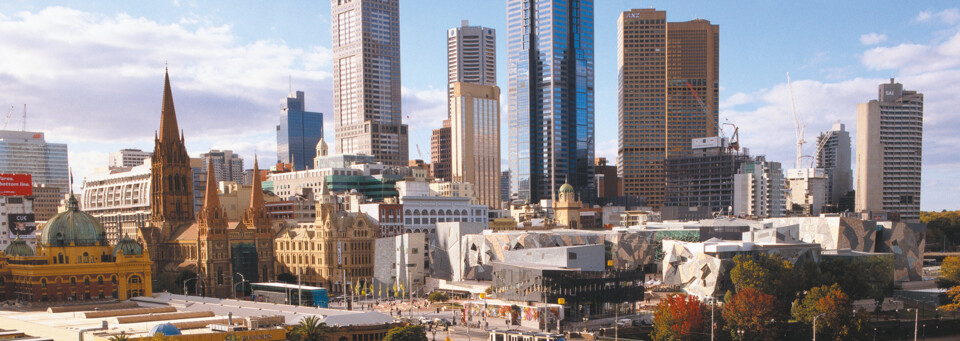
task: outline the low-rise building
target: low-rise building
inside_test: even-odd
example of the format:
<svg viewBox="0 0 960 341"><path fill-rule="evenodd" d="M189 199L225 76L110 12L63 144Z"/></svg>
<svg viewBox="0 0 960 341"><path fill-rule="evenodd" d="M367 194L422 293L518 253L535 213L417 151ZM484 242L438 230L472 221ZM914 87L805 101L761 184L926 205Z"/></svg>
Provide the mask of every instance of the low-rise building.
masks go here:
<svg viewBox="0 0 960 341"><path fill-rule="evenodd" d="M11 244L15 240L19 239L32 249L36 250L36 237L37 227L34 210L35 205L33 197L27 196L0 196L0 248L5 248Z"/></svg>
<svg viewBox="0 0 960 341"><path fill-rule="evenodd" d="M424 286L427 262L424 233L408 233L392 237L380 238L375 241L374 282L375 288L382 287L390 288L402 285L412 291L418 290Z"/></svg>

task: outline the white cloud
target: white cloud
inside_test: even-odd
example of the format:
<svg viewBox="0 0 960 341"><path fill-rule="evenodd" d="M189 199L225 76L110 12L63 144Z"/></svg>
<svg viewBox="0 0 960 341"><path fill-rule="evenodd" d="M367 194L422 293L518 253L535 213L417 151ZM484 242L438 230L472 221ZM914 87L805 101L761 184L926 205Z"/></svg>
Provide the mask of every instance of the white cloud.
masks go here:
<svg viewBox="0 0 960 341"><path fill-rule="evenodd" d="M938 12L926 11L921 11L915 18L916 21L921 22L934 22L934 21L950 25L960 22L960 11L956 8L952 8L950 9L946 9Z"/></svg>
<svg viewBox="0 0 960 341"><path fill-rule="evenodd" d="M402 87L402 107L404 115L402 122L408 125L409 145L409 158L414 159L422 159L416 150L418 145L425 161L430 160L430 145L432 130L443 127L443 120L447 119L447 92L442 89L433 89L421 90Z"/></svg>
<svg viewBox="0 0 960 341"><path fill-rule="evenodd" d="M861 44L866 45L875 45L887 41L888 37L884 34L872 33L867 34L860 35L860 40Z"/></svg>
<svg viewBox="0 0 960 341"><path fill-rule="evenodd" d="M860 61L868 68L876 70L896 70L902 74L916 74L953 68L960 66L960 32L956 32L940 44L902 44L891 47L876 47L864 52Z"/></svg>
<svg viewBox="0 0 960 341"><path fill-rule="evenodd" d="M595 153L596 157L605 157L609 164L616 165L618 153L618 137L613 137L612 139L600 140L595 147Z"/></svg>

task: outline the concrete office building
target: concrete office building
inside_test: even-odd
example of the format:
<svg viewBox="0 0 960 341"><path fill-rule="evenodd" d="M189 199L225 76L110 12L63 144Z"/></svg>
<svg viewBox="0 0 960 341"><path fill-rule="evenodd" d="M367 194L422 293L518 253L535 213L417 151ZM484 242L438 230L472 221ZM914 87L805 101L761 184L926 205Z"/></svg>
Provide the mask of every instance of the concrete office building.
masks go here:
<svg viewBox="0 0 960 341"><path fill-rule="evenodd" d="M305 100L303 91L292 92L284 100L280 121L276 128L277 132L277 158L280 163L292 163L295 170L309 169L315 156L315 148L323 136L323 113L305 111Z"/></svg>
<svg viewBox="0 0 960 341"><path fill-rule="evenodd" d="M47 221L55 215L57 214L62 202L65 198L60 188L48 186L44 184L40 184L33 187L33 211L36 221Z"/></svg>
<svg viewBox="0 0 960 341"><path fill-rule="evenodd" d="M113 168L128 167L135 167L143 164L144 160L152 158L152 153L143 151L139 149L122 149L120 150L109 154L109 167Z"/></svg>
<svg viewBox="0 0 960 341"><path fill-rule="evenodd" d="M837 206L841 198L853 189L853 172L851 166L851 140L849 132L845 130L845 125L839 122L834 123L831 130L820 134L817 139L818 152L816 156L817 168L824 169L828 178L827 185L827 205Z"/></svg>
<svg viewBox="0 0 960 341"><path fill-rule="evenodd" d="M500 177L501 189L500 198L502 202L506 202L510 200L510 194L511 192L510 187L510 182L511 172L509 169L501 172L501 179Z"/></svg>
<svg viewBox="0 0 960 341"><path fill-rule="evenodd" d="M663 205L665 194L664 159L688 150L692 139L716 135L718 130L719 26L702 19L683 22L666 22L666 12L652 9L634 9L622 13L618 20L618 62L619 84L618 119L619 125L617 166L623 179L623 191L624 195L645 197L648 205L656 209Z"/></svg>
<svg viewBox="0 0 960 341"><path fill-rule="evenodd" d="M448 74L448 96L453 96L455 82L462 82L474 84L495 86L497 84L496 77L496 31L492 28L477 26L469 26L468 20L463 20L460 27L451 28L447 32Z"/></svg>
<svg viewBox="0 0 960 341"><path fill-rule="evenodd" d="M83 211L98 219L103 225L109 242L116 243L125 235L136 237L137 229L150 221L151 215L151 174L152 162L149 158L143 164L133 167L113 168L107 171L91 174L83 179L81 198Z"/></svg>
<svg viewBox="0 0 960 341"><path fill-rule="evenodd" d="M569 182L586 202L593 202L596 192L594 180L595 133L594 124L594 0L507 0L508 66L509 168L513 171L511 188L517 192L518 199L529 202L538 202L542 199L553 199L561 184Z"/></svg>
<svg viewBox="0 0 960 341"><path fill-rule="evenodd" d="M760 217L782 217L786 212L786 185L782 168L779 162L766 161L764 156L758 156L755 160L742 163L738 174L734 176L734 214L738 215Z"/></svg>
<svg viewBox="0 0 960 341"><path fill-rule="evenodd" d="M31 174L34 185L43 184L60 188L61 193L66 193L69 185L68 149L66 144L58 143L49 143L45 141L44 132L16 131L0 130L0 173L9 174Z"/></svg>
<svg viewBox="0 0 960 341"><path fill-rule="evenodd" d="M475 196L481 204L486 205L492 209L499 209L501 205L500 194L500 136L499 132L500 102L500 89L494 85L479 85L456 81L450 103L452 180L456 182L466 182L474 184Z"/></svg>
<svg viewBox="0 0 960 341"><path fill-rule="evenodd" d="M340 154L360 154L373 155L377 161L389 166L406 166L408 162L408 127L402 123L401 96L401 73L399 27L399 0L331 0L331 13L333 56L333 88L335 139L335 153Z"/></svg>
<svg viewBox="0 0 960 341"><path fill-rule="evenodd" d="M857 158L856 211L863 212L897 214L903 220L909 222L919 222L921 195L921 174L923 123L923 94L916 91L904 90L902 84L896 82L891 78L890 83L879 85L879 99L858 105L857 138Z"/></svg>
<svg viewBox="0 0 960 341"><path fill-rule="evenodd" d="M443 127L432 130L431 141L431 169L431 176L438 179L451 179L452 158L451 151L452 142L451 139L451 123L449 119L443 121Z"/></svg>
<svg viewBox="0 0 960 341"><path fill-rule="evenodd" d="M787 209L794 214L809 215L817 216L822 213L827 201L827 192L828 180L825 170L818 168L802 168L798 169L790 169L786 171L786 182L789 189L787 197Z"/></svg>
<svg viewBox="0 0 960 341"><path fill-rule="evenodd" d="M204 173L209 172L207 164L212 164L216 181L227 181L239 183L243 181L244 170L243 165L243 158L229 150L219 150L213 149L206 153L202 153L200 157L202 164L201 168Z"/></svg>
<svg viewBox="0 0 960 341"><path fill-rule="evenodd" d="M723 211L729 214L734 203L734 178L740 169L742 163L752 160L748 152L731 149L726 138L715 137L692 139L690 150L673 155L665 159L666 195L661 211L664 220L685 219L703 219L712 217L714 213Z"/></svg>

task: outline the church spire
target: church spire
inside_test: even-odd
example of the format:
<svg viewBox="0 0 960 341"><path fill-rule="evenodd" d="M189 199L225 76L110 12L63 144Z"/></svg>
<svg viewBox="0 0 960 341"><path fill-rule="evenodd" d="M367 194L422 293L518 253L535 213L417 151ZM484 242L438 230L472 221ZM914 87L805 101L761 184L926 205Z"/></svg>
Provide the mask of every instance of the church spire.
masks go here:
<svg viewBox="0 0 960 341"><path fill-rule="evenodd" d="M161 142L177 139L179 130L174 105L168 71L165 70L165 80L162 105L161 120L159 138Z"/></svg>
<svg viewBox="0 0 960 341"><path fill-rule="evenodd" d="M253 176L251 192L250 207L252 209L257 209L264 206L264 200L262 191L262 187L260 173L258 166L258 159L255 155L255 159L253 171Z"/></svg>
<svg viewBox="0 0 960 341"><path fill-rule="evenodd" d="M217 184L214 173L213 158L208 158L207 177L206 186L206 190L204 202L204 210L210 210L218 208L221 206L219 201L218 194Z"/></svg>

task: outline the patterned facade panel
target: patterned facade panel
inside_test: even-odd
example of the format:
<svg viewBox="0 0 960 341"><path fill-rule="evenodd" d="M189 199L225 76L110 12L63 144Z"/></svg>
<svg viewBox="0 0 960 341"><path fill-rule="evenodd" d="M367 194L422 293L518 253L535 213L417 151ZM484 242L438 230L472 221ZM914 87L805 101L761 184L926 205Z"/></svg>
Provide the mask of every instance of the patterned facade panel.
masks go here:
<svg viewBox="0 0 960 341"><path fill-rule="evenodd" d="M926 225L914 223L893 222L881 222L880 239L877 247L879 252L888 252L894 254L894 276L896 281L913 281L922 279L923 253L925 246Z"/></svg>

